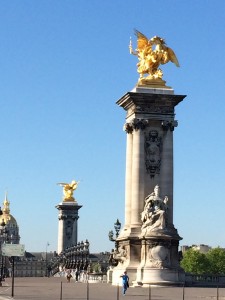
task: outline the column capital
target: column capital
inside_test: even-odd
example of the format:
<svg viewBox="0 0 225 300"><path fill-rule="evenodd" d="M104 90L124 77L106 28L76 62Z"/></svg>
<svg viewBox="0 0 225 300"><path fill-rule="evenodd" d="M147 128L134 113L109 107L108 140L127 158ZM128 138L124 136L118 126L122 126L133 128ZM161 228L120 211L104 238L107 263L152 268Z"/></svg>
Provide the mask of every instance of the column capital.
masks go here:
<svg viewBox="0 0 225 300"><path fill-rule="evenodd" d="M149 123L148 120L144 119L141 119L135 118L129 123L125 123L124 127L124 131L126 131L128 133L132 133L134 129L135 131L140 130L138 129L144 130L148 124Z"/></svg>
<svg viewBox="0 0 225 300"><path fill-rule="evenodd" d="M170 131L174 131L174 128L178 126L178 121L174 120L170 121L166 120L163 120L161 123L162 127L164 131L168 131L170 128Z"/></svg>
<svg viewBox="0 0 225 300"><path fill-rule="evenodd" d="M58 219L61 220L66 220L68 216L64 214L63 216L62 214L58 216Z"/></svg>
<svg viewBox="0 0 225 300"><path fill-rule="evenodd" d="M136 118L133 120L133 125L135 130L140 130L138 129L144 130L148 124L148 120L144 119L140 119Z"/></svg>
<svg viewBox="0 0 225 300"><path fill-rule="evenodd" d="M132 123L125 123L123 128L124 132L125 130L127 134L128 132L128 134L132 133L134 128L133 127Z"/></svg>

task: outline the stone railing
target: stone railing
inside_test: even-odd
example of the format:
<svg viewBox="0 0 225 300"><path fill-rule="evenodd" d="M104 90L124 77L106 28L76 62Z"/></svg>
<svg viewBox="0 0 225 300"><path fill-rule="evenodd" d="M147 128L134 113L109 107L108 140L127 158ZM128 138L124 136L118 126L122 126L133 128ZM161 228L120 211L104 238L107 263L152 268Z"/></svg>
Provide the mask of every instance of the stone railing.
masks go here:
<svg viewBox="0 0 225 300"><path fill-rule="evenodd" d="M225 276L207 275L200 275L186 274L185 277L185 285L188 286L214 286L212 287L221 286L225 286Z"/></svg>

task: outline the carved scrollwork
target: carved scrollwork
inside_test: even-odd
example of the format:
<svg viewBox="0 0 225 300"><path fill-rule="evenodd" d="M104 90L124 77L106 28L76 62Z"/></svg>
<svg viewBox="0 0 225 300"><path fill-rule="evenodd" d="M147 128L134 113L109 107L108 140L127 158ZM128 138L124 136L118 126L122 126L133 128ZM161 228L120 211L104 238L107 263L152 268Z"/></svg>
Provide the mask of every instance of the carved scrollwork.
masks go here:
<svg viewBox="0 0 225 300"><path fill-rule="evenodd" d="M159 174L160 172L161 161L162 143L162 139L159 135L158 131L156 130L151 130L148 136L146 136L145 141L145 147L146 161L145 161L147 173L148 172L152 178L156 175L154 174Z"/></svg>
<svg viewBox="0 0 225 300"><path fill-rule="evenodd" d="M166 268L170 266L170 251L171 245L170 241L160 240L156 241L151 241L149 244L149 262L151 267L156 268Z"/></svg>
<svg viewBox="0 0 225 300"><path fill-rule="evenodd" d="M156 268L164 268L169 267L170 263L169 254L169 249L163 246L156 246L156 247L149 249L149 260L151 267Z"/></svg>

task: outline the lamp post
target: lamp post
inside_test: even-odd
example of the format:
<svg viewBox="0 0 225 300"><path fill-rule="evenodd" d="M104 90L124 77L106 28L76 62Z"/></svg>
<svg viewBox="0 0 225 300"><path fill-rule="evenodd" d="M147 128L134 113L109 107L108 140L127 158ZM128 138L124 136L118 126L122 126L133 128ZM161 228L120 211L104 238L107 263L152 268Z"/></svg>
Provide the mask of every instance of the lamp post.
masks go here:
<svg viewBox="0 0 225 300"><path fill-rule="evenodd" d="M115 243L115 247L117 251L118 249L118 245L117 238L118 238L121 227L121 222L120 224L119 220L118 218L114 224L115 234L115 239L114 236L113 230L109 231L108 236L110 241L114 241Z"/></svg>
<svg viewBox="0 0 225 300"><path fill-rule="evenodd" d="M88 240L86 238L86 241L84 243L84 254L85 258L84 263L84 270L88 271L89 259L89 246L90 244Z"/></svg>
<svg viewBox="0 0 225 300"><path fill-rule="evenodd" d="M55 258L50 261L49 262L49 266L51 267L52 273L53 274L60 270L60 267L68 269L76 269L80 272L81 271L87 271L89 263L89 248L90 244L86 238L86 241L82 242L84 241L78 242L78 243L67 248L63 251ZM47 249L46 252L47 254Z"/></svg>
<svg viewBox="0 0 225 300"><path fill-rule="evenodd" d="M47 242L46 247L46 259L45 272L45 276L48 277L48 266L47 253L47 249L50 244L48 243L50 242Z"/></svg>

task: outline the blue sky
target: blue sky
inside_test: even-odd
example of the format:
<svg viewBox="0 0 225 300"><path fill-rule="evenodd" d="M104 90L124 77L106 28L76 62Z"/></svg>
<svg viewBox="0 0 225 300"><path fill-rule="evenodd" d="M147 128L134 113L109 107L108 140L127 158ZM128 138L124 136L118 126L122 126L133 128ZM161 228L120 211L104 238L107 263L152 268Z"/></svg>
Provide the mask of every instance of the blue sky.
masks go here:
<svg viewBox="0 0 225 300"><path fill-rule="evenodd" d="M68 0L8 1L0 1L0 197L3 201L7 189L12 215L16 218L20 228L21 243L25 244L27 251L45 251L47 242L49 251L57 250L58 212L55 206L61 201L62 189L57 182L70 182L74 179L82 181L74 194L79 204L84 206L79 210L79 241L88 238L92 252L110 250L114 245L108 241L108 234L117 218L124 223L125 159L126 136L122 129L125 122L125 112L114 103L137 84L136 57L130 55L128 47L131 35L135 47L136 40L133 29L137 29L150 38L157 35L165 39L168 45L175 51L181 66L177 68L171 63L163 66L164 78L177 94L188 95L176 109L176 115L179 125L174 132L174 224L182 238L181 245L200 243L225 247L224 224L225 197L223 188L225 184L225 149L224 126L225 98L225 65L224 61L225 45L225 2L201 0L145 1Z"/></svg>

